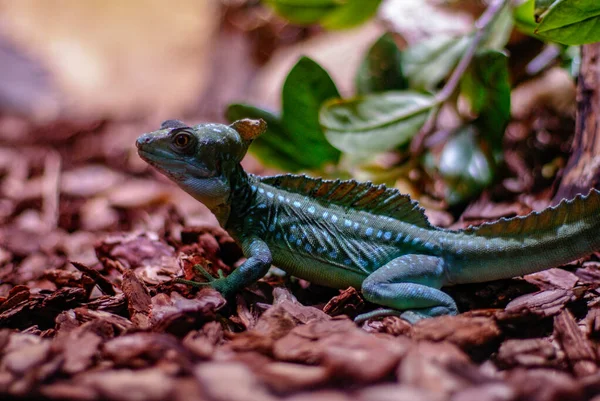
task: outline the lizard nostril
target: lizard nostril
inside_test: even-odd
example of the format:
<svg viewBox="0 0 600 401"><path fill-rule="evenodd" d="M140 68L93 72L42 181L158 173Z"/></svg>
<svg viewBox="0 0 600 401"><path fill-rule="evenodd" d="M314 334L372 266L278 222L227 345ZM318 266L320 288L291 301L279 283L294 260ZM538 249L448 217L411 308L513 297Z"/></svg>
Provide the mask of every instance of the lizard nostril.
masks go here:
<svg viewBox="0 0 600 401"><path fill-rule="evenodd" d="M149 143L151 139L149 136L143 135L136 139L136 146L139 150L140 149L146 144Z"/></svg>

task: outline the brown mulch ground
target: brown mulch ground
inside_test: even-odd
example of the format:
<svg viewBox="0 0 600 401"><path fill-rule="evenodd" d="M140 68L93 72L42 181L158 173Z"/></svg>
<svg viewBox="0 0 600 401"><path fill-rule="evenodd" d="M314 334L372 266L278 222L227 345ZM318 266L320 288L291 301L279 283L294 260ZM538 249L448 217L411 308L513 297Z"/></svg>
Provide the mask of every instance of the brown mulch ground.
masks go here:
<svg viewBox="0 0 600 401"><path fill-rule="evenodd" d="M218 268L227 273L238 263L242 253L224 231L209 224L195 225L189 215L203 216L196 202L151 174L132 152L119 152L80 144L109 143L123 127L104 123L74 123L43 127L23 126L18 145L2 147L0 218L0 389L1 399L138 400L204 399L209 400L588 400L600 393L599 350L600 321L598 257L518 279L449 288L464 313L458 316L429 319L412 326L392 316L357 326L350 318L370 308L355 290L333 291L274 273L227 302L213 289L195 289L173 282L174 277L193 278L193 264L202 263L216 275ZM494 203L484 198L466 210L463 219L475 220L528 211L524 202Z"/></svg>
<svg viewBox="0 0 600 401"><path fill-rule="evenodd" d="M355 290L349 289L332 298L324 290L310 292L274 276L241 293L232 307L213 289L194 290L170 280L182 269L187 272L192 263L212 261L212 267L224 267L222 254L237 252L228 236L216 228L184 230L178 243L166 236L146 233L108 236L94 246L100 263L92 266L76 263L61 269L44 269L26 285L15 285L0 302L0 368L0 392L16 396L38 396L44 399L93 400L97 399L126 400L200 399L219 400L308 399L422 400L521 399L558 400L588 399L600 390L596 336L600 333L598 322L597 263L589 262L569 270L555 269L526 277L526 281L515 280L454 289L461 303L505 306L497 309L478 309L458 316L429 319L412 326L400 319L389 317L357 327L344 313L355 314L365 305ZM292 295L297 291L298 298L327 301L309 307ZM33 274L22 269L18 274Z"/></svg>

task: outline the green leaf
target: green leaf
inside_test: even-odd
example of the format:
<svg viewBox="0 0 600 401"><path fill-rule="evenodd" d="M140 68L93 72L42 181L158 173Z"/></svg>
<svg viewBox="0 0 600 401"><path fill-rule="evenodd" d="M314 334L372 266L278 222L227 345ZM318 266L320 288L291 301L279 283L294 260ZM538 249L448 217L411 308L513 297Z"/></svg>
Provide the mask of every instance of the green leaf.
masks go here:
<svg viewBox="0 0 600 401"><path fill-rule="evenodd" d="M294 23L303 25L316 23L318 21L341 5L345 4L348 0L264 0L277 14Z"/></svg>
<svg viewBox="0 0 600 401"><path fill-rule="evenodd" d="M267 131L253 141L249 151L253 154L267 166L274 167L286 171L296 172L302 170L309 169L313 166L306 164L304 159L298 151L297 146L290 138L290 136L286 131L277 117L269 112L250 105L242 104L230 104L226 112L226 118L231 122L245 118L251 118L256 119L261 118L267 122Z"/></svg>
<svg viewBox="0 0 600 401"><path fill-rule="evenodd" d="M557 0L545 11L541 17L541 21L536 30L535 33L548 40L571 45L578 45L600 41L600 2L597 0Z"/></svg>
<svg viewBox="0 0 600 401"><path fill-rule="evenodd" d="M408 83L402 72L402 55L395 42L391 34L386 33L379 38L371 47L367 53L358 70L355 80L357 93L364 94L389 90L401 90L407 88Z"/></svg>
<svg viewBox="0 0 600 401"><path fill-rule="evenodd" d="M436 35L409 48L404 51L402 60L403 72L407 76L411 88L415 89L434 90L443 79L447 77L458 62L459 58L463 55L471 39L470 36L455 37L440 35Z"/></svg>
<svg viewBox="0 0 600 401"><path fill-rule="evenodd" d="M323 26L328 29L344 29L353 27L362 23L371 18L376 12L382 0L347 0L346 4L344 4L328 14L320 21Z"/></svg>
<svg viewBox="0 0 600 401"><path fill-rule="evenodd" d="M501 50L505 48L510 38L513 26L513 22L511 2L507 1L487 30L486 36L480 46L480 48L487 48L497 50Z"/></svg>
<svg viewBox="0 0 600 401"><path fill-rule="evenodd" d="M333 82L325 70L309 58L302 57L289 73L283 86L282 95L282 119L266 111L246 104L231 104L227 111L227 120L232 121L244 118L262 118L268 123L267 132L255 139L250 149L264 164L294 172L302 170L317 170L330 163L337 163L341 153L327 141L319 124L318 115L321 104L328 99L340 96Z"/></svg>
<svg viewBox="0 0 600 401"><path fill-rule="evenodd" d="M568 46L561 50L560 59L560 65L570 74L572 78L576 79L579 75L580 71L581 57L581 46Z"/></svg>
<svg viewBox="0 0 600 401"><path fill-rule="evenodd" d="M534 17L534 0L527 0L513 9L513 17L516 28L525 33L529 35L533 35L537 24Z"/></svg>
<svg viewBox="0 0 600 401"><path fill-rule="evenodd" d="M461 129L445 144L439 159L438 169L446 185L446 200L451 205L461 203L478 194L486 187L492 183L494 176L494 164L491 157L484 150L485 148L478 139L475 126L469 125Z"/></svg>
<svg viewBox="0 0 600 401"><path fill-rule="evenodd" d="M322 104L327 100L340 97L339 93L334 83L326 71L310 58L302 57L289 73L283 86L282 95L282 119L283 125L297 147L296 152L303 151L302 158L306 164L314 168L320 168L328 163L337 163L341 153L327 141L319 122L319 111Z"/></svg>
<svg viewBox="0 0 600 401"><path fill-rule="evenodd" d="M320 122L325 131L325 135L331 144L347 153L366 155L391 149L408 142L419 130L425 122L432 109L437 106L434 96L408 91L397 91L366 95L350 99L335 99L324 104L320 112Z"/></svg>
<svg viewBox="0 0 600 401"><path fill-rule="evenodd" d="M376 12L382 0L264 0L267 4L271 6L276 13L294 23L301 24L311 24L319 22L326 28L331 29L346 29L360 24L372 17Z"/></svg>
<svg viewBox="0 0 600 401"><path fill-rule="evenodd" d="M467 71L461 80L460 87L461 94L469 102L471 113L478 116L475 123L480 129L494 152L501 152L503 138L505 129L510 119L510 98L511 88L509 80L508 61L507 56L500 52L492 50L482 50L476 54Z"/></svg>

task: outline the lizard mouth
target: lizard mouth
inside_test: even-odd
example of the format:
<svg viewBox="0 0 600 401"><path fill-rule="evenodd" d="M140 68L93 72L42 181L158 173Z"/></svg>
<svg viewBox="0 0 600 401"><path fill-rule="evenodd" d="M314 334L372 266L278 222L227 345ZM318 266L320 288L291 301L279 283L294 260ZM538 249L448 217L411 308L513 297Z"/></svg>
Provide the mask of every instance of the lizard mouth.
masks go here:
<svg viewBox="0 0 600 401"><path fill-rule="evenodd" d="M210 178L216 175L210 170L193 165L183 159L174 158L169 154L164 154L161 152L152 152L138 147L138 154L142 159L168 176L176 178L180 178L188 175L200 178Z"/></svg>
<svg viewBox="0 0 600 401"><path fill-rule="evenodd" d="M163 169L162 168L162 163L157 160L156 159L153 155L153 154L147 151L140 149L137 150L138 154L142 160L143 160L154 167Z"/></svg>
<svg viewBox="0 0 600 401"><path fill-rule="evenodd" d="M169 161L169 159L160 156L146 150L138 149L138 154L142 160L143 160L154 167L158 168L162 170L167 168L170 164L180 164L173 160Z"/></svg>

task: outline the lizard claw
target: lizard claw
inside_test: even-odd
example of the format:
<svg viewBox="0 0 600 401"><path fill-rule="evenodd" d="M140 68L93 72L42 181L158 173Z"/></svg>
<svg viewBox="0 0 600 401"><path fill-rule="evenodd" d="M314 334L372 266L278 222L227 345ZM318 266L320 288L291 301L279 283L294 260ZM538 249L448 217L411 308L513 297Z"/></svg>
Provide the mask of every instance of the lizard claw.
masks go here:
<svg viewBox="0 0 600 401"><path fill-rule="evenodd" d="M369 319L373 318L389 316L395 316L399 317L404 320L413 325L419 321L432 316L417 310L411 310L401 311L393 309L376 309L376 310L358 315L354 320L358 325L362 323Z"/></svg>
<svg viewBox="0 0 600 401"><path fill-rule="evenodd" d="M193 266L194 271L200 274L206 278L209 282L215 281L216 280L201 264L197 264ZM225 276L222 276L222 272L219 268L219 278L223 278ZM210 262L207 263L210 264Z"/></svg>
<svg viewBox="0 0 600 401"><path fill-rule="evenodd" d="M200 282L178 278L176 278L175 282L192 286L197 287L201 287L208 286L212 287L219 292L226 298L230 297L233 293L230 284L226 278L222 278L216 279L212 278L212 280L207 282Z"/></svg>
<svg viewBox="0 0 600 401"><path fill-rule="evenodd" d="M214 278L205 268L202 264L197 264L193 266L194 271L199 274L206 278L207 282L201 282L189 280L178 278L175 279L175 282L192 286L197 287L211 286L212 287L226 297L232 294L231 286L227 278L223 273L221 269L217 270L218 278Z"/></svg>
<svg viewBox="0 0 600 401"><path fill-rule="evenodd" d="M428 316L413 310L407 310L409 311L404 311L400 316L400 317L408 322L413 325L419 321L424 319L428 317Z"/></svg>
<svg viewBox="0 0 600 401"><path fill-rule="evenodd" d="M189 280L179 278L176 278L173 280L177 283L179 283L188 285L196 287L200 287L210 285L213 283L211 282L200 282Z"/></svg>
<svg viewBox="0 0 600 401"><path fill-rule="evenodd" d="M199 287L211 285L217 280L200 264L195 264L193 267L194 271L202 276L207 279L207 282L200 282L196 281L177 278L174 279L175 282L192 286ZM219 270L219 278L223 278L222 272L223 271ZM211 262L206 262L209 264Z"/></svg>
<svg viewBox="0 0 600 401"><path fill-rule="evenodd" d="M354 323L360 324L372 318L390 316L399 316L404 313L404 312L393 309L377 309L370 312L360 314L354 318Z"/></svg>

